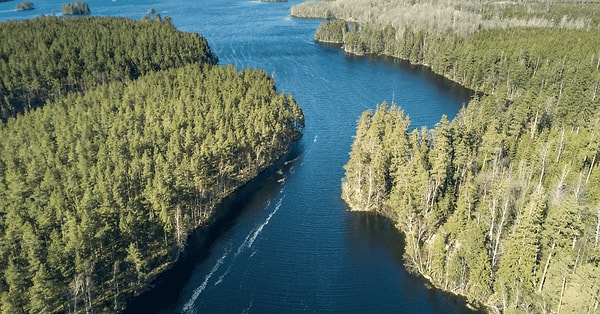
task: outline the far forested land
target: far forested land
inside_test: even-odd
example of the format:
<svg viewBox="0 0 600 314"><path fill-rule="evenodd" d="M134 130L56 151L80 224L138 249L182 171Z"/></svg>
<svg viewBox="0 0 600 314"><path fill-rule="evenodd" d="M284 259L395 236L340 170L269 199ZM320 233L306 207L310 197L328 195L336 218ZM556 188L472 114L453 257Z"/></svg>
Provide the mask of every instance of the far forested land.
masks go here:
<svg viewBox="0 0 600 314"><path fill-rule="evenodd" d="M600 36L597 3L535 1L524 3L511 2L439 1L401 1L387 4L356 0L306 3L291 10L299 15L329 17L314 34L317 40L340 42L349 53L391 55L429 66L436 72L477 91L478 95L451 122L446 116L432 129L411 127L409 117L395 104L382 103L374 112L366 111L359 120L343 183L343 197L351 209L379 211L394 219L406 236L405 262L408 268L427 277L439 288L462 295L494 312L595 312L600 304L600 152L600 100L597 94L600 81ZM460 21L479 21L474 27Z"/></svg>
<svg viewBox="0 0 600 314"><path fill-rule="evenodd" d="M7 118L42 105L48 100L65 96L69 92L83 92L95 86L112 81L127 82L152 71L176 67L195 62L217 62L216 56L210 52L208 44L205 39L194 33L180 32L167 21L158 24L148 20L142 23L120 18L83 17L78 19L68 19L57 17L45 17L31 20L0 22L0 104L0 121Z"/></svg>
<svg viewBox="0 0 600 314"><path fill-rule="evenodd" d="M18 27L20 33L2 32L12 47L23 47L44 28L50 30L41 42L31 42L30 51L14 50L41 58L18 56L30 66L21 66L8 62L4 70L16 72L16 85L5 85L7 95L13 95L11 86L28 89L31 84L51 77L57 80L39 89L46 103L0 123L0 309L1 313L117 312L123 309L127 300L147 288L150 280L178 259L189 231L211 221L215 207L223 198L272 164L300 137L304 122L302 111L291 96L278 93L271 77L262 71L213 65L214 58L204 39L195 34L178 33L172 26L153 21L139 22L109 18L64 20L59 18L38 18L32 21L0 23L0 29ZM57 72L34 72L46 68L37 65L47 53L59 59L57 65L51 57L46 65ZM95 40L82 36L66 25L91 34Z"/></svg>

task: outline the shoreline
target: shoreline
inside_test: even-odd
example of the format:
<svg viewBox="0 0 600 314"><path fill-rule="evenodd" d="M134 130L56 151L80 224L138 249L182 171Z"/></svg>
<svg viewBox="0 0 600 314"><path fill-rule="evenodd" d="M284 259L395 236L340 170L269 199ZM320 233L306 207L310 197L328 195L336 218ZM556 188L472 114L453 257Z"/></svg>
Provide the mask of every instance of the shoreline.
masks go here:
<svg viewBox="0 0 600 314"><path fill-rule="evenodd" d="M401 62L407 62L411 65L424 67L433 73L442 77L462 87L473 91L473 95L482 94L483 92L468 87L453 79L447 75L436 72L430 65L420 62L413 62L409 59L404 58L394 55L370 53L358 54L346 48L344 41L332 41L320 40L315 38L314 40L320 44L339 45L339 48L347 54L359 57L381 57L392 58ZM403 264L403 268L408 272L423 279L426 287L436 289L457 297L464 299L467 308L477 313L486 313L491 312L490 308L484 304L470 299L468 295L461 294L457 292L446 289L434 283L430 276L416 270L411 270ZM346 206L348 211L358 213L371 213L381 215L393 222L394 227L406 237L405 231L398 224L397 218L390 214L390 210L382 209L369 209L349 203L347 199L344 197L342 192L341 198ZM296 16L292 15L295 18L323 19L325 18L314 17ZM350 22L344 19L345 22ZM406 242L404 246L406 249Z"/></svg>
<svg viewBox="0 0 600 314"><path fill-rule="evenodd" d="M424 284L427 289L435 289L456 297L462 299L467 307L475 313L488 313L492 311L485 304L469 299L469 296L458 293L444 288L434 283L430 276L420 272L410 269L403 264L402 266L408 273L418 277L418 278L422 279ZM346 206L348 211L355 213L363 213L379 215L384 217L392 222L395 229L401 233L405 239L407 235L405 232L398 224L397 220L389 211L381 210L357 209L356 206L352 205L342 196L342 200ZM403 243L403 248L406 249L406 243Z"/></svg>
<svg viewBox="0 0 600 314"><path fill-rule="evenodd" d="M171 294L179 291L170 287L181 283L193 270L197 262L205 258L212 245L226 228L230 227L229 222L241 213L242 206L235 205L242 204L264 185L268 183L270 178L280 169L292 164L301 153L300 141L302 136L291 143L287 150L275 161L256 175L232 191L212 207L210 215L205 221L194 228L186 235L186 244L177 260L162 266L162 270L156 273L153 278L149 280L147 286L136 295L132 295L129 299L125 300L125 306L120 313L140 313L156 300L160 300L164 303L164 298L174 298Z"/></svg>

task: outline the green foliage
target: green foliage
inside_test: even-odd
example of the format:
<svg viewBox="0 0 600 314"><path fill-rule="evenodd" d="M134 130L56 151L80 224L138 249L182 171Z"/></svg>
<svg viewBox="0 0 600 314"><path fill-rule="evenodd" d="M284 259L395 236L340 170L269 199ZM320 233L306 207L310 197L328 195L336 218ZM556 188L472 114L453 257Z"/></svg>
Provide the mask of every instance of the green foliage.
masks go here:
<svg viewBox="0 0 600 314"><path fill-rule="evenodd" d="M347 33L349 29L346 20L336 19L334 20L329 20L321 22L321 23L314 35L315 39L322 42L343 43L345 34Z"/></svg>
<svg viewBox="0 0 600 314"><path fill-rule="evenodd" d="M92 14L87 3L85 2L71 2L73 3L64 4L61 6L61 10L63 14L68 15L88 15Z"/></svg>
<svg viewBox="0 0 600 314"><path fill-rule="evenodd" d="M74 19L51 17L40 17L32 20L1 22L0 27L0 76L0 119L5 120L11 116L41 106L48 100L62 97L70 92L83 92L98 85L113 81L127 82L147 73L192 63L216 62L216 57L211 53L206 40L197 34L180 32L169 23L140 23L129 19L89 17Z"/></svg>
<svg viewBox="0 0 600 314"><path fill-rule="evenodd" d="M210 221L217 204L226 196L265 169L286 152L291 144L301 136L304 120L301 109L290 95L278 94L272 78L262 71L212 65L209 50L201 57L205 64L194 63L177 67L167 61L165 70L153 69L135 79L117 80L55 98L42 107L8 119L0 128L0 308L3 313L48 312L99 312L108 309L119 312L127 299L143 290L156 275L178 259L189 231ZM131 26L158 30L174 30L154 22L137 22ZM111 28L126 21L119 19L89 19L95 23ZM36 20L27 23L46 25L47 19ZM139 52L129 51L132 55L149 53L139 46ZM195 34L191 42L206 42Z"/></svg>
<svg viewBox="0 0 600 314"><path fill-rule="evenodd" d="M436 35L444 35L448 33L466 36L473 34L482 29L499 29L518 26L539 27L557 27L575 29L597 29L600 25L600 19L597 13L600 6L599 1L579 1L575 0L561 1L549 0L509 1L493 0L487 1L465 0L414 0L382 1L374 2L369 0L315 1L310 0L291 7L291 15L306 18L336 18L361 24L374 23L380 28L386 25L392 25L399 30L410 28L417 31L425 30Z"/></svg>
<svg viewBox="0 0 600 314"><path fill-rule="evenodd" d="M355 209L368 209L366 200L373 199L364 179L372 172L380 178L390 178L391 186L385 189L373 210L382 211L395 220L406 236L405 262L408 268L424 275L438 287L467 296L471 300L499 312L594 311L598 308L600 284L593 273L598 271L600 235L598 168L600 153L598 136L600 103L597 94L600 77L600 31L593 29L579 29L548 27L512 27L500 29L482 29L465 36L416 27L407 27L391 36L379 25L368 21L344 36L344 50L359 54L387 54L430 66L435 71L481 93L450 122L444 116L434 129L408 132L391 136L392 123L381 125L372 130L375 116L385 116L380 121L388 121L397 114L384 106L365 116L368 123L360 122L346 171L342 197ZM391 160L382 173L374 172L381 159ZM380 146L371 152L364 146L365 138ZM366 136L374 132L389 140L377 142ZM398 151L409 158L389 158L389 151ZM573 5L575 13L583 9Z"/></svg>
<svg viewBox="0 0 600 314"><path fill-rule="evenodd" d="M399 140L399 136L407 136L407 131L409 120L400 109L393 105L389 110L390 114L387 114L387 103L383 103L373 115L369 110L364 113L358 123L357 133L350 157L349 163L345 167L347 173L343 187L343 199L355 210L374 210L382 207L384 200L388 198L392 184L390 173L392 171L391 164L393 160L403 159L407 157L403 151L389 149L388 141Z"/></svg>

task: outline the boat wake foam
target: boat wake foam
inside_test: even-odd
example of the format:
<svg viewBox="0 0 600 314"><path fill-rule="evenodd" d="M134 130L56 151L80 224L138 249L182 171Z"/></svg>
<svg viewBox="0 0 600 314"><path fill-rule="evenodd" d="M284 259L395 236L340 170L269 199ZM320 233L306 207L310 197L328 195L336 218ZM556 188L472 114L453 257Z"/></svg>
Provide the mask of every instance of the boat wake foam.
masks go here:
<svg viewBox="0 0 600 314"><path fill-rule="evenodd" d="M260 225L250 231L233 255L225 272L221 275L219 277L214 284L215 286L221 284L226 276L230 272L233 265L238 256L247 249L252 247L254 243L265 227L270 221L273 216L278 212L282 204L285 195L283 195L276 204L274 209ZM206 276L202 284L195 289L190 299L185 304L183 308L183 313L194 313L195 311L194 304L206 288L210 280L223 264L225 260L229 255L231 247L225 249L221 257L215 263L210 271ZM265 206L265 208L269 208L271 204L270 199ZM256 252L254 249L250 257L252 257Z"/></svg>
<svg viewBox="0 0 600 314"><path fill-rule="evenodd" d="M215 264L209 273L208 273L203 282L199 287L195 289L193 294L191 298L186 303L183 308L183 313L192 313L194 309L194 304L197 299L205 289L210 279L223 263L224 260L227 256L230 250L226 248L223 254Z"/></svg>
<svg viewBox="0 0 600 314"><path fill-rule="evenodd" d="M247 244L248 248L252 247L253 244L256 239L261 233L264 227L269 223L271 219L277 212L281 206L284 198L283 196L282 198L280 198L274 209L269 215L265 221L255 229L252 236L249 240Z"/></svg>

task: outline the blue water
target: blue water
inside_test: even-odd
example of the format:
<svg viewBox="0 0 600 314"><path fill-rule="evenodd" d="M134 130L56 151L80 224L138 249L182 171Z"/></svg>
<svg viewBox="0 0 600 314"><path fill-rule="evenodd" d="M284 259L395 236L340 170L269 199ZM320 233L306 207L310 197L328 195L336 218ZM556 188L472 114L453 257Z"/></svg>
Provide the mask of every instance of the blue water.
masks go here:
<svg viewBox="0 0 600 314"><path fill-rule="evenodd" d="M307 126L300 144L300 156L267 179L265 184L239 209L239 213L209 246L196 257L193 271L178 282L167 287L157 287L170 292L134 304L133 312L240 313L307 312L458 313L467 311L464 303L436 290L426 288L424 281L407 273L402 266L402 237L387 220L373 215L348 212L340 197L340 182L353 138L357 119L364 110L373 109L384 100L397 102L410 116L413 127L433 126L443 114L453 117L470 97L470 92L435 75L425 68L411 66L391 59L347 56L337 47L314 43L313 34L320 21L291 18L288 9L299 0L282 3L264 3L244 0L158 1L93 0L88 2L93 15L123 16L138 19L153 7L162 17L170 16L175 26L184 31L197 32L206 37L223 64L233 63L239 68L261 68L274 77L279 90L293 95L304 110ZM41 14L59 14L61 2L36 0L34 11L15 12L16 1L0 3L0 20L31 18Z"/></svg>

